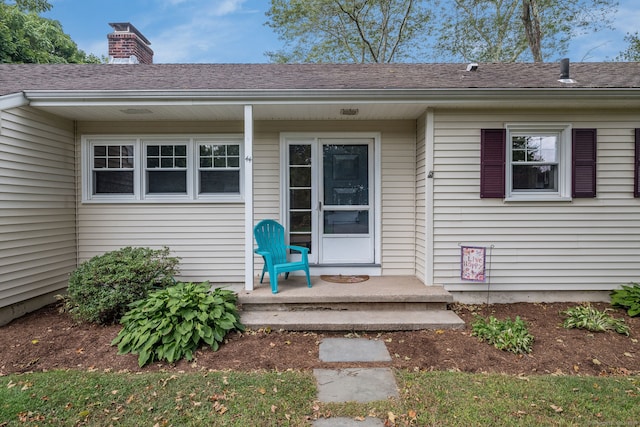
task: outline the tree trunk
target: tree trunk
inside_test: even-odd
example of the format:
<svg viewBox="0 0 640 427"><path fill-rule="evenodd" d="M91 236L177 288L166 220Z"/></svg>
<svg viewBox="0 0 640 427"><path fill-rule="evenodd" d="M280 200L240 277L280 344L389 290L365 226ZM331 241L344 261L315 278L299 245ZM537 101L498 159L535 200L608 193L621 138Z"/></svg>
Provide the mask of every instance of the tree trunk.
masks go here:
<svg viewBox="0 0 640 427"><path fill-rule="evenodd" d="M529 47L533 56L534 62L543 62L541 47L542 32L541 31L539 11L537 4L537 0L522 0L522 19Z"/></svg>

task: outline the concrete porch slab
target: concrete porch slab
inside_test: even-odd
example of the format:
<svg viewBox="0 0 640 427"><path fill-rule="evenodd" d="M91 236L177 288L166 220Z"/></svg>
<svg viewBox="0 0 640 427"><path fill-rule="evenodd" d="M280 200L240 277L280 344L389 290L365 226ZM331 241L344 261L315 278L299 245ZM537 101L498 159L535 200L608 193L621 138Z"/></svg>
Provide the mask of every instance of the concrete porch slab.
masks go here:
<svg viewBox="0 0 640 427"><path fill-rule="evenodd" d="M360 338L324 338L319 346L319 357L321 361L328 362L386 362L392 360L386 346L383 342Z"/></svg>
<svg viewBox="0 0 640 427"><path fill-rule="evenodd" d="M318 399L322 402L344 402L353 401L363 403L399 397L394 375L390 369L386 368L372 368L368 369L356 368L347 368L338 370L314 369L314 373L318 386Z"/></svg>
<svg viewBox="0 0 640 427"><path fill-rule="evenodd" d="M305 276L291 276L286 281L283 276L279 281L279 290L278 294L272 294L268 279L267 277L261 285L256 278L253 291L239 290L238 295L239 303L260 303L277 301L281 303L308 303L339 300L346 302L351 300L361 302L374 302L378 301L393 302L405 302L409 297L415 302L453 302L453 297L442 286L427 286L415 277L411 276L374 276L363 282L355 283L336 283L323 281L320 277L315 276L311 277L312 287L307 288Z"/></svg>

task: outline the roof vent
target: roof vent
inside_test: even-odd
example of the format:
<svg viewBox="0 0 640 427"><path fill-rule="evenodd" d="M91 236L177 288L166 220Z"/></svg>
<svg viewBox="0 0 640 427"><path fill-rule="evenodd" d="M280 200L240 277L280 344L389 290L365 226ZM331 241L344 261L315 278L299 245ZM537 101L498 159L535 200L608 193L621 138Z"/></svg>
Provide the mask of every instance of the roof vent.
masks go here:
<svg viewBox="0 0 640 427"><path fill-rule="evenodd" d="M466 68L466 71L477 71L479 65L477 64L479 63L469 63Z"/></svg>
<svg viewBox="0 0 640 427"><path fill-rule="evenodd" d="M562 83L576 83L576 81L570 78L570 62L569 58L565 58L560 61L560 77L558 81Z"/></svg>

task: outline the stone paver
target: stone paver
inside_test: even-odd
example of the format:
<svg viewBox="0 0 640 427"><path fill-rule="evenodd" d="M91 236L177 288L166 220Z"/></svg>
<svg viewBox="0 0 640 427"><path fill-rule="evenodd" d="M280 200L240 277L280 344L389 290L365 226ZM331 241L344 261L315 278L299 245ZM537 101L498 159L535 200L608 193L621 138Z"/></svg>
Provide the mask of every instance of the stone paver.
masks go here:
<svg viewBox="0 0 640 427"><path fill-rule="evenodd" d="M349 418L339 417L333 417L335 418L319 419L313 422L313 427L384 427L384 422L380 419L368 417L361 421Z"/></svg>
<svg viewBox="0 0 640 427"><path fill-rule="evenodd" d="M384 362L391 361L391 357L384 343L380 341L359 338L355 339L349 338L324 338L320 344L319 349L319 356L321 361L328 362Z"/></svg>
<svg viewBox="0 0 640 427"><path fill-rule="evenodd" d="M315 369L314 373L318 386L318 399L322 402L346 402L350 401L361 402L368 402L399 397L394 375L391 370L387 368L348 368L335 370L323 369Z"/></svg>

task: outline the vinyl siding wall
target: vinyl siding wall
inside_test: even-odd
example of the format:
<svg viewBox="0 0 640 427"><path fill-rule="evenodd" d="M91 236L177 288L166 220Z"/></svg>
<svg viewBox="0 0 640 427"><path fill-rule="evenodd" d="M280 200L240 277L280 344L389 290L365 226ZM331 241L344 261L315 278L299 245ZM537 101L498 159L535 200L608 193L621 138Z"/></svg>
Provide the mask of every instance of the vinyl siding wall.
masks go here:
<svg viewBox="0 0 640 427"><path fill-rule="evenodd" d="M81 260L125 246L169 247L182 258L181 267L182 277L191 280L209 280L213 282L244 282L244 203L176 203L172 204L128 203L79 203L78 209L79 255ZM415 121L370 122L279 121L259 122L254 125L254 222L267 218L280 219L280 132L382 132L382 246L383 274L415 275ZM130 135L153 134L242 133L243 123L200 122L196 123L174 122L145 123L123 122L85 122L78 125L78 135L105 134L121 134ZM256 257L256 272L261 270L261 260Z"/></svg>
<svg viewBox="0 0 640 427"><path fill-rule="evenodd" d="M244 203L146 203L82 203L80 189L78 193L78 220L79 254L81 261L102 253L128 246L169 247L174 255L181 257L180 270L180 279L194 281L209 280L213 282L244 282ZM160 134L164 135L205 134L225 133L230 134L242 134L244 125L240 122L88 122L78 124L78 135L102 134L123 134L127 135ZM81 159L80 146L78 142L78 159Z"/></svg>
<svg viewBox="0 0 640 427"><path fill-rule="evenodd" d="M640 280L640 200L633 197L634 128L640 127L640 111L592 112L573 114L557 111L515 113L511 111L437 111L435 115L434 188L434 283L443 284L450 290L481 290L487 288L487 284L460 281L460 244L493 247L487 251L488 281L491 290L499 291L556 290L608 290L622 283ZM575 199L571 202L505 202L501 199L479 199L480 165L480 129L485 128L501 128L506 123L536 123L570 123L575 128L597 128L597 197L593 199Z"/></svg>
<svg viewBox="0 0 640 427"><path fill-rule="evenodd" d="M29 108L16 108L0 112L0 243L0 308L58 291L66 287L69 273L75 269L77 257L76 248L74 152L74 132L73 123Z"/></svg>

